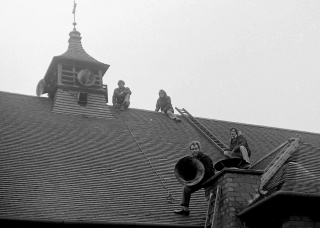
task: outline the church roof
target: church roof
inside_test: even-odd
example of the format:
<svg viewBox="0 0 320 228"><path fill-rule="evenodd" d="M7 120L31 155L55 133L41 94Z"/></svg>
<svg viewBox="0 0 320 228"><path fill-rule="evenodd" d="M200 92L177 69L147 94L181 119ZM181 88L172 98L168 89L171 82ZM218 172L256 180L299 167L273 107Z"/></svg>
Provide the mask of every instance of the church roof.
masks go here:
<svg viewBox="0 0 320 228"><path fill-rule="evenodd" d="M37 219L61 221L76 221L110 223L163 224L203 227L207 207L203 189L193 194L190 206L191 213L189 217L174 215L173 210L179 208L182 187L175 178L173 168L180 158L189 155L188 145L191 140L200 140L204 152L211 157L214 163L225 157L183 118L181 123L174 122L166 116L156 112L131 108L120 113L110 106L114 119L86 118L75 115L51 113L53 99L0 92L0 119L0 162L0 219ZM255 163L286 140L299 134L304 142L320 147L320 134L259 126L201 118L196 118L228 146L230 126L238 128L247 139L252 152L251 161Z"/></svg>

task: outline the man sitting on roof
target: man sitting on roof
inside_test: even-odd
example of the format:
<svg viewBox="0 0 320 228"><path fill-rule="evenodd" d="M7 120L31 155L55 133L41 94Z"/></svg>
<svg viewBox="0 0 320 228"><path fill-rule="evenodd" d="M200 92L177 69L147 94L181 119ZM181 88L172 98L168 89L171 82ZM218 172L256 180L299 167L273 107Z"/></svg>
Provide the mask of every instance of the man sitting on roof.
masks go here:
<svg viewBox="0 0 320 228"><path fill-rule="evenodd" d="M230 148L224 150L224 155L228 158L239 158L243 159L246 163L242 166L239 168L246 169L250 168L250 162L249 157L251 156L251 152L249 148L248 144L245 137L242 135L238 134L238 130L235 128L231 128L230 131L231 138L230 143Z"/></svg>
<svg viewBox="0 0 320 228"><path fill-rule="evenodd" d="M215 172L213 167L213 163L210 157L201 151L201 146L199 141L192 141L189 145L190 153L191 151L192 157L193 157L199 160L203 165L205 169L205 173L204 176L198 184L191 186L184 186L181 199L181 207L183 207L179 210L174 210L174 213L187 216L190 214L189 207L189 203L191 198L191 194L201 189L201 185L211 177L214 176Z"/></svg>
<svg viewBox="0 0 320 228"><path fill-rule="evenodd" d="M112 101L114 106L119 107L119 108L122 112L123 110L128 108L130 104L130 100L131 90L130 91L129 87L124 87L125 83L123 80L119 80L118 82L118 86L120 86L114 90Z"/></svg>
<svg viewBox="0 0 320 228"><path fill-rule="evenodd" d="M159 97L156 104L156 107L155 111L158 112L161 107L162 114L167 114L170 118L178 122L182 121L173 113L174 111L171 102L171 98L168 96L167 95L165 91L161 89L159 92Z"/></svg>

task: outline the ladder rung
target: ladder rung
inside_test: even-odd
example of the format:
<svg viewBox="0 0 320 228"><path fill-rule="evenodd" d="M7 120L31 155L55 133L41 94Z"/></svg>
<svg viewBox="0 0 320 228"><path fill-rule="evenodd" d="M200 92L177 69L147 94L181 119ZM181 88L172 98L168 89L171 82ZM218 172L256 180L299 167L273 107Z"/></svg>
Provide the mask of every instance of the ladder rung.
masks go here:
<svg viewBox="0 0 320 228"><path fill-rule="evenodd" d="M195 127L199 129L201 133L205 135L206 138L208 138L208 140L212 142L212 144L216 146L222 153L223 151L223 149L227 147L217 138L202 124L195 118L183 108L182 109L178 109L176 106L176 110L180 113L191 122L194 126Z"/></svg>

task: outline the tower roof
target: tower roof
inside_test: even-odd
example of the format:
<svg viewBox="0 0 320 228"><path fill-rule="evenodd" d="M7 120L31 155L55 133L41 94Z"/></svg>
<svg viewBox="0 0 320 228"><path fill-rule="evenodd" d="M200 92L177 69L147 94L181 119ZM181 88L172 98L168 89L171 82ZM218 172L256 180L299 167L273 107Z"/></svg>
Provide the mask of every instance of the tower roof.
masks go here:
<svg viewBox="0 0 320 228"><path fill-rule="evenodd" d="M101 62L95 59L88 54L86 52L83 48L82 45L81 40L82 38L80 32L79 32L75 29L69 33L70 38L69 39L69 45L67 51L61 55L57 56L54 56L51 62L44 78L46 79L51 73L55 68L58 62L63 62L73 64L78 64L85 65L100 69L102 70L102 75L104 75L110 65Z"/></svg>
<svg viewBox="0 0 320 228"><path fill-rule="evenodd" d="M81 34L77 30L73 30L73 31L69 33L70 38L69 39L69 46L67 51L61 55L59 56L54 57L57 58L63 58L82 62L86 62L94 64L102 68L108 69L109 65L103 63L98 61L92 57L88 54L86 52L83 48L81 42L82 37L80 36Z"/></svg>

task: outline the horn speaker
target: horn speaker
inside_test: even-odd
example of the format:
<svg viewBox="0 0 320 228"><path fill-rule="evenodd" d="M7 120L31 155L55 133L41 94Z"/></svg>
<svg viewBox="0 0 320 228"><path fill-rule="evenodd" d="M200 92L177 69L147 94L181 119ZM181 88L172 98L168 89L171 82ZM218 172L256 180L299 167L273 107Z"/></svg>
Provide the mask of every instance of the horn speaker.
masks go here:
<svg viewBox="0 0 320 228"><path fill-rule="evenodd" d="M197 159L190 156L186 156L178 161L174 169L174 172L179 182L183 185L189 186L193 186L197 184L201 181L204 176L205 172L205 170L204 166L201 161Z"/></svg>

